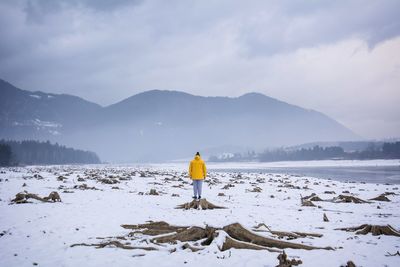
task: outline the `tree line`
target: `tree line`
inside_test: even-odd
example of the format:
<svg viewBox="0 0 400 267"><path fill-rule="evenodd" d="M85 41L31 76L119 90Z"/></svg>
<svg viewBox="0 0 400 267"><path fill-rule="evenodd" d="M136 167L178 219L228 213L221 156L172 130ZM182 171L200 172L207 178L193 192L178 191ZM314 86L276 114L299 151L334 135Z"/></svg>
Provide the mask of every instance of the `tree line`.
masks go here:
<svg viewBox="0 0 400 267"><path fill-rule="evenodd" d="M100 163L100 159L94 152L79 150L60 145L57 143L53 144L48 141L47 142L43 142L31 140L20 141L6 140L0 140L0 166L30 165L68 164L93 164Z"/></svg>
<svg viewBox="0 0 400 267"><path fill-rule="evenodd" d="M321 147L317 145L311 148L289 149L282 148L273 150L267 150L260 153L254 154L254 152L245 154L235 153L230 157L221 158L216 156L211 156L208 160L216 162L225 162L229 161L233 162L240 161L259 161L263 162L286 161L295 161L318 160L338 159L353 160L382 159L400 159L400 142L392 142L394 143L385 142L382 146L378 146L372 142L366 149L359 151L345 151L342 147L338 146Z"/></svg>

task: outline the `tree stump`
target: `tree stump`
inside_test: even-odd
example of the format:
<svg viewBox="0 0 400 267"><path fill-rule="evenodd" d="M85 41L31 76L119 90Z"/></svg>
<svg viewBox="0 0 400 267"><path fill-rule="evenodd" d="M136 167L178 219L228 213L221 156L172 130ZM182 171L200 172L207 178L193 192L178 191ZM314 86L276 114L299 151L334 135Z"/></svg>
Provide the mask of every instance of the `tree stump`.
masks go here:
<svg viewBox="0 0 400 267"><path fill-rule="evenodd" d="M275 267L288 267L297 266L301 264L302 264L302 261L300 260L296 260L294 259L290 260L288 259L286 254L284 250L282 253L278 255L277 259L279 260L279 264Z"/></svg>
<svg viewBox="0 0 400 267"><path fill-rule="evenodd" d="M339 195L339 196L333 199L333 202L338 203L354 203L358 204L363 203L371 203L371 202L363 200L359 198L352 196L343 195Z"/></svg>
<svg viewBox="0 0 400 267"><path fill-rule="evenodd" d="M344 231L355 232L355 234L360 234L365 235L369 233L370 233L375 236L378 235L383 235L396 236L400 237L400 232L395 229L390 225L383 225L385 226L377 225L364 224L356 227L340 228L334 229L336 230L340 230Z"/></svg>
<svg viewBox="0 0 400 267"><path fill-rule="evenodd" d="M32 199L34 199L43 202L57 202L57 201L61 202L61 199L58 193L54 191L49 194L49 196L45 197L40 197L36 194L29 193L26 191L18 193L17 193L14 199L11 200L11 204L16 203L14 204L33 203L27 200Z"/></svg>
<svg viewBox="0 0 400 267"><path fill-rule="evenodd" d="M386 197L386 195L384 194L382 194L378 196L374 198L373 198L369 200L381 201L390 202L390 199Z"/></svg>
<svg viewBox="0 0 400 267"><path fill-rule="evenodd" d="M211 209L226 209L225 207L214 205L214 204L209 202L205 199L201 199L198 201L199 200L194 200L190 202L182 204L177 206L176 209L200 209L204 210Z"/></svg>
<svg viewBox="0 0 400 267"><path fill-rule="evenodd" d="M287 248L313 250L311 249L325 249L332 250L332 247L316 247L307 245L288 242L260 236L246 229L238 223L228 225L222 228L218 228L207 226L205 228L196 226L173 226L161 221L162 222L149 222L144 224L132 225L121 225L124 229L134 230L127 235L122 237L109 237L108 241L97 244L80 243L71 245L71 247L80 246L93 246L97 248L103 248L108 246L112 246L125 249L165 250L166 244L170 244L173 249L169 252L173 252L180 248L190 249L193 253L213 244L221 251L228 250L232 248L241 249L264 250L281 253L281 249ZM137 247L139 246L131 246L130 243L123 244L119 241L114 239L131 240L139 239L138 243L149 243L150 241L151 246Z"/></svg>

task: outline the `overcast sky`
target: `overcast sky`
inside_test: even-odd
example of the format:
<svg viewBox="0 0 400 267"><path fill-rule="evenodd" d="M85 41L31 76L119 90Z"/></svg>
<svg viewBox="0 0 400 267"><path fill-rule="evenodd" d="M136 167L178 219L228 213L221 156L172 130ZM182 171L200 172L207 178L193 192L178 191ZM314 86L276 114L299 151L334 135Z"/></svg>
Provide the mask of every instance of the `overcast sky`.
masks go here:
<svg viewBox="0 0 400 267"><path fill-rule="evenodd" d="M111 104L137 93L152 89L178 90L205 96L237 96L254 91L303 107L320 111L332 117L365 138L400 137L400 1L369 1L365 0L355 1L231 1L193 1L63 0L1 0L0 5L0 77L23 89L59 93L69 93L103 105Z"/></svg>

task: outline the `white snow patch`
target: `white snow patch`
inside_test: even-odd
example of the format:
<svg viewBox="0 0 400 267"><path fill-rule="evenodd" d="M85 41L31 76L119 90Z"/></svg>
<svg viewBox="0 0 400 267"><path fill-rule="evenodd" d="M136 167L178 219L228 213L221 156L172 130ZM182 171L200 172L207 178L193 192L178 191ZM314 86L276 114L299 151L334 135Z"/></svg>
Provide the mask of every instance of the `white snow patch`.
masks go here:
<svg viewBox="0 0 400 267"><path fill-rule="evenodd" d="M38 99L41 99L41 96L37 95L30 95L30 97Z"/></svg>
<svg viewBox="0 0 400 267"><path fill-rule="evenodd" d="M49 128L57 128L62 127L62 124L60 124L55 122L47 121L43 121L37 118L33 120L32 119L32 123L37 126Z"/></svg>

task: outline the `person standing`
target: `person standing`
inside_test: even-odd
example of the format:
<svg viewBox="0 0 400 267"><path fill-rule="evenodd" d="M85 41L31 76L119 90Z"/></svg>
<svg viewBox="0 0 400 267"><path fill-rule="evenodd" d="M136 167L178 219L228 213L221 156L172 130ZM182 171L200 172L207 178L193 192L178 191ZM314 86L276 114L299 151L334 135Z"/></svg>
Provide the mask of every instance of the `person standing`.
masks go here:
<svg viewBox="0 0 400 267"><path fill-rule="evenodd" d="M193 199L201 200L202 189L202 185L203 181L206 177L206 167L205 162L201 159L200 154L201 153L197 152L194 159L190 162L189 169L189 176L193 183L193 190L194 194Z"/></svg>

